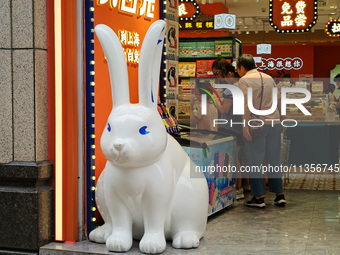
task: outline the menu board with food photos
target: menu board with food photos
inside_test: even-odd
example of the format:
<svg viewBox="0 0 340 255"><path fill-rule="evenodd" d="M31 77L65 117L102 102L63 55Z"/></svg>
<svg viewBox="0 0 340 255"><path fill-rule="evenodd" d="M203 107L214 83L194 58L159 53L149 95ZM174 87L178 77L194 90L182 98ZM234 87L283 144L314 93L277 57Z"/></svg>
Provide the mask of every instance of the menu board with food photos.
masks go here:
<svg viewBox="0 0 340 255"><path fill-rule="evenodd" d="M227 55L228 57L232 56L233 50L233 44L232 40L217 40L219 41L215 41L215 52L216 56L226 57Z"/></svg>
<svg viewBox="0 0 340 255"><path fill-rule="evenodd" d="M215 43L213 42L199 42L201 43L197 43L197 57L213 57L215 56L215 52L214 47L215 49Z"/></svg>
<svg viewBox="0 0 340 255"><path fill-rule="evenodd" d="M180 42L179 45L179 57L196 57L197 55L197 46L196 42Z"/></svg>

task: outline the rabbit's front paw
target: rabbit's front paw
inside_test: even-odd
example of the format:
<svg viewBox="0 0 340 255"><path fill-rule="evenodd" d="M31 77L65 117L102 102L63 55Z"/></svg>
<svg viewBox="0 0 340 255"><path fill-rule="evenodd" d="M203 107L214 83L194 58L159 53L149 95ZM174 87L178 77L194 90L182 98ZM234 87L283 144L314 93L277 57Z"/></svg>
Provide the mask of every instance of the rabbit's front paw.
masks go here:
<svg viewBox="0 0 340 255"><path fill-rule="evenodd" d="M130 250L133 241L131 232L123 231L115 231L107 238L106 243L106 247L107 247L109 251L121 252L125 252L129 250Z"/></svg>
<svg viewBox="0 0 340 255"><path fill-rule="evenodd" d="M175 248L187 248L185 249L193 248L197 248L199 245L199 239L196 233L194 232L185 232L177 234L173 240L172 245Z"/></svg>
<svg viewBox="0 0 340 255"><path fill-rule="evenodd" d="M143 253L152 254L162 253L164 251L166 247L166 243L165 238L163 234L145 234L140 242L139 247L140 249Z"/></svg>
<svg viewBox="0 0 340 255"><path fill-rule="evenodd" d="M112 228L110 224L104 224L104 225L98 228L97 228L90 232L89 237L90 240L99 243L105 243L108 237L111 233L112 232Z"/></svg>

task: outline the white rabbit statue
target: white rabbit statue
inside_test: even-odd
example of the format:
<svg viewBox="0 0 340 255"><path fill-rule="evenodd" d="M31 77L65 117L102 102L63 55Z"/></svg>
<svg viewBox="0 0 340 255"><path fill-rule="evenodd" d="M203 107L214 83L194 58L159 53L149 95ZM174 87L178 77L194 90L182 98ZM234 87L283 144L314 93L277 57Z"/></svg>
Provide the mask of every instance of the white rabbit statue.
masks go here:
<svg viewBox="0 0 340 255"><path fill-rule="evenodd" d="M195 165L175 139L167 133L162 120L157 110L157 99L159 83L160 66L166 23L162 20L158 20L151 25L146 35L141 49L139 67L139 104L133 104L129 103L129 88L127 67L123 49L119 40L115 33L107 25L96 25L95 30L107 59L112 90L113 108L108 118L107 124L101 137L101 149L107 160L106 165L98 180L96 190L96 204L105 224L90 233L89 239L99 243L105 243L109 251L123 252L130 250L134 238L140 240L139 247L143 253L162 253L166 247L166 239L171 240L173 248L197 248L206 228L208 209L208 188L206 179L201 172L195 173Z"/></svg>

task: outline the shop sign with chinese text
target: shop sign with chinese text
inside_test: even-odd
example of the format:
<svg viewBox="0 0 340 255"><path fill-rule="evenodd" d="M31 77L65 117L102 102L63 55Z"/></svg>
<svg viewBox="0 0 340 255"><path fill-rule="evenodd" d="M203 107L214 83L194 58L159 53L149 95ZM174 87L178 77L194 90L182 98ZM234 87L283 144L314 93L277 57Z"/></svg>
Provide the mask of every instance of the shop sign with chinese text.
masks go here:
<svg viewBox="0 0 340 255"><path fill-rule="evenodd" d="M301 58L297 57L292 58L288 57L286 58L261 58L261 65L257 67L260 70L298 70L302 68L303 66L303 61Z"/></svg>
<svg viewBox="0 0 340 255"><path fill-rule="evenodd" d="M325 31L328 36L333 37L339 37L340 35L340 19L332 19L334 20L330 20L326 25Z"/></svg>
<svg viewBox="0 0 340 255"><path fill-rule="evenodd" d="M139 34L140 33L123 30L119 30L118 33L118 37L124 49L125 58L128 63L132 63L136 64L139 63L140 50L138 50L138 47L140 43L140 38Z"/></svg>
<svg viewBox="0 0 340 255"><path fill-rule="evenodd" d="M214 30L214 16L210 15L205 15L201 13L200 13L196 19L191 21L189 20L181 21L180 19L179 26L181 31L188 30Z"/></svg>
<svg viewBox="0 0 340 255"><path fill-rule="evenodd" d="M297 33L308 32L316 24L318 15L318 9L316 0L270 0L269 3L269 20L272 27L279 33Z"/></svg>
<svg viewBox="0 0 340 255"><path fill-rule="evenodd" d="M137 6L138 2L138 0L131 0L133 1L125 0L98 0L98 5L100 5L105 4L109 2L110 6L110 8L118 8L120 12L124 12L130 14L136 14L139 16L144 16L151 19L154 18L155 4L155 0L144 0L142 5Z"/></svg>
<svg viewBox="0 0 340 255"><path fill-rule="evenodd" d="M181 31L188 30L213 30L214 28L214 16L210 15L205 15L201 13L199 5L197 4L195 0L190 0L188 1L184 0L180 0L178 11L179 17L179 26Z"/></svg>

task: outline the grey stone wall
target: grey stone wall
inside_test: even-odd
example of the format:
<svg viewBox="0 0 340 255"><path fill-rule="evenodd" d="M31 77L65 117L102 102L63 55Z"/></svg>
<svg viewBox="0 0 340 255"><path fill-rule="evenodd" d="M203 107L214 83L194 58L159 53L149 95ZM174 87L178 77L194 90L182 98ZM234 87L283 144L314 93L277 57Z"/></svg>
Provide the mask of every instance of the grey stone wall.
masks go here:
<svg viewBox="0 0 340 255"><path fill-rule="evenodd" d="M7 163L15 161L34 162L48 160L48 140L47 95L47 36L46 1L42 0L0 0L0 73L0 163Z"/></svg>
<svg viewBox="0 0 340 255"><path fill-rule="evenodd" d="M53 175L53 165L48 160L48 103L47 56L47 23L46 0L0 0L0 136L0 233L0 254L38 254L39 247L54 240L54 192L49 183Z"/></svg>

